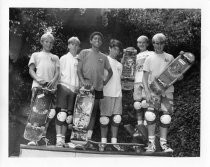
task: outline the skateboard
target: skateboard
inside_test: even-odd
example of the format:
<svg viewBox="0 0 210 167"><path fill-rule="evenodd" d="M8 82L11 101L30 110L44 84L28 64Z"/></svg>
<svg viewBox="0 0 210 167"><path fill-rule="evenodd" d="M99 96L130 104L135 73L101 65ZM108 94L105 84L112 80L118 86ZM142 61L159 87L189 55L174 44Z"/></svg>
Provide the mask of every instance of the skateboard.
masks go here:
<svg viewBox="0 0 210 167"><path fill-rule="evenodd" d="M128 125L124 125L124 127L128 133L129 133L132 138L132 143L136 143L147 144L148 140L148 131L146 126L142 124L143 125L136 125L135 129L131 124L126 124Z"/></svg>
<svg viewBox="0 0 210 167"><path fill-rule="evenodd" d="M55 89L53 89L51 90L45 87L39 87L37 88L36 89L34 99L35 99L33 105L32 103L31 111L28 118L24 132L24 135L23 135L26 140L33 141L37 142L40 141L44 134L45 136L46 132L46 126L50 119L48 119L48 115L50 112L50 108L54 97Z"/></svg>
<svg viewBox="0 0 210 167"><path fill-rule="evenodd" d="M109 143L103 143L90 140L88 140L87 144L87 148L88 150L88 145L91 144L95 146L93 147L99 150L97 151L104 152L109 151L126 152L134 152L139 153L144 151L144 144L134 143L115 143L117 144ZM118 146L119 150L115 148L114 150L114 147L115 145Z"/></svg>
<svg viewBox="0 0 210 167"><path fill-rule="evenodd" d="M170 86L176 82L178 78L182 75L191 67L195 60L195 56L191 53L189 52L185 52L181 51L178 57L172 61L158 77L154 79L154 81L150 84L150 88L155 94L160 95L167 90Z"/></svg>
<svg viewBox="0 0 210 167"><path fill-rule="evenodd" d="M73 119L73 126L71 136L71 141L75 140L78 141L86 141L87 135L87 128L89 124L94 104L95 95L94 94L94 90L92 89L86 89L83 87L82 87L77 95L74 108Z"/></svg>
<svg viewBox="0 0 210 167"><path fill-rule="evenodd" d="M129 48L124 49L124 56L122 64L123 66L121 81L122 81L122 89L125 90L132 90L134 86L134 82L136 61L136 57L137 51L136 49L132 47L127 47Z"/></svg>

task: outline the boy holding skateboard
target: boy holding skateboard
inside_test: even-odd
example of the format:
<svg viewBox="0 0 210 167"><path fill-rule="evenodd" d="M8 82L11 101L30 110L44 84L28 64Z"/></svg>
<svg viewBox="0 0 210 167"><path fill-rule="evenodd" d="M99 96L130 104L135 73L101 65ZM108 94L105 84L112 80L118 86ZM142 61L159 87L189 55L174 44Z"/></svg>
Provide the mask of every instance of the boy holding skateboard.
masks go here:
<svg viewBox="0 0 210 167"><path fill-rule="evenodd" d="M111 66L111 68L113 72L113 74L111 78L107 84L105 85L103 89L104 97L100 102L100 107L101 115L100 119L101 129L101 142L102 144L100 148L102 152L103 151L107 142L108 125L111 124L111 132L112 134L111 143L116 144L117 140L118 128L121 121L122 109L122 97L121 84L122 64L120 63L116 60L117 58L123 50L121 42L115 39L111 39L109 46L110 55L107 57ZM118 151L122 149L117 145L113 145L114 149ZM105 69L105 80L107 76L107 71Z"/></svg>
<svg viewBox="0 0 210 167"><path fill-rule="evenodd" d="M33 79L32 87L32 91L31 106L33 106L34 101L36 97L35 96L37 88L37 87L41 87L46 84L49 89L53 89L56 88L56 83L59 77L59 68L60 70L59 60L58 56L55 55L50 52L53 46L53 44L55 40L52 34L50 33L46 33L41 36L40 44L41 42L42 48L43 46L42 51L33 53L30 59L28 64L29 68L29 73ZM51 112L49 115L53 118L55 114L55 110L51 110ZM27 144L29 145L37 145L37 142L33 141L32 141ZM48 124L47 126L46 124L46 130L47 128Z"/></svg>
<svg viewBox="0 0 210 167"><path fill-rule="evenodd" d="M65 143L65 135L67 130L67 126L71 124L72 122L72 116L74 108L74 105L76 97L76 92L78 91L79 85L79 81L77 73L77 64L78 66L77 54L78 48L79 50L80 40L76 37L70 37L68 41L68 46L69 52L61 57L60 60L60 79L57 86L57 98L56 111L57 115L56 120L56 146L59 147L63 147Z"/></svg>
<svg viewBox="0 0 210 167"><path fill-rule="evenodd" d="M85 49L81 51L78 57L78 76L82 86L88 87L92 87L94 88L95 98L94 105L88 129L87 139L91 139L95 122L96 115L97 111L99 108L99 100L104 98L103 97L103 88L107 83L111 77L113 73L108 60L107 56L100 52L100 48L103 42L103 35L99 32L93 32L90 36L90 40L91 48L89 49ZM106 80L104 82L104 69L108 70L108 75Z"/></svg>
<svg viewBox="0 0 210 167"><path fill-rule="evenodd" d="M165 152L173 152L173 150L168 146L167 141L167 137L168 127L170 126L171 120L171 116L170 116L173 111L173 95L174 89L173 85L168 88L163 94L159 95L155 95L151 90L149 86L154 79L154 78L159 76L164 70L167 66L168 64L174 60L174 57L170 54L164 52L164 47L166 42L166 38L164 34L160 33L154 35L152 39L154 50L154 54L151 55L146 58L143 68L144 73L143 74L143 80L144 88L146 96L146 99L149 104L149 108L148 106L146 113L145 111L145 119L147 120L148 128L148 135L149 141L148 146L146 149L147 152L155 152L156 148L155 143L155 137L156 119L158 114L160 117L160 145L164 153Z"/></svg>
<svg viewBox="0 0 210 167"><path fill-rule="evenodd" d="M134 103L134 109L136 110L137 122L137 126L139 127L146 125L146 121L144 120L144 116L145 110L147 107L147 105L145 99L145 93L144 93L142 80L143 76L143 65L145 61L146 58L154 52L152 52L147 50L147 48L149 44L149 40L147 36L141 35L137 40L137 45L140 50L140 53L136 55L136 67L134 85L134 90L133 97L135 102ZM135 132L134 136L138 134L138 131ZM142 135L146 135L148 134L144 134L144 132L143 130ZM148 137L146 136L145 136L146 138ZM142 128L138 128L140 129Z"/></svg>

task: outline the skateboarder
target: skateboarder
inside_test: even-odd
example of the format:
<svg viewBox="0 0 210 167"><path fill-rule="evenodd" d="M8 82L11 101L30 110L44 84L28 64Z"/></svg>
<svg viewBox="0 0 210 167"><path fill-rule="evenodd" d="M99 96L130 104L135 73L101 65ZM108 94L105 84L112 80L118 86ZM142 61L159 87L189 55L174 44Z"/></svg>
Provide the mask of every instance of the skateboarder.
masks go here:
<svg viewBox="0 0 210 167"><path fill-rule="evenodd" d="M146 121L144 119L144 113L147 106L145 102L145 93L144 93L142 80L143 74L143 65L145 61L146 58L154 52L152 52L147 50L147 48L149 45L149 40L147 36L141 35L137 40L137 45L140 50L140 53L136 55L136 67L134 85L134 91L133 95L134 101L134 109L136 110L137 122L137 126L140 125L146 125ZM133 135L137 135L137 132L136 134Z"/></svg>
<svg viewBox="0 0 210 167"><path fill-rule="evenodd" d="M35 99L35 95L37 88L37 87L41 87L45 84L47 83L47 86L49 89L56 88L56 83L59 77L59 68L60 70L59 60L58 56L55 55L50 52L53 46L54 40L55 42L54 36L50 33L46 33L41 36L41 38L40 42L42 46L42 50L40 52L36 52L32 54L28 64L29 68L29 73L33 79L32 88L32 92L31 105L32 107ZM27 145L36 145L38 144L34 141L30 141ZM54 109L50 111L54 113L51 113L51 117L52 116L56 115L55 114Z"/></svg>
<svg viewBox="0 0 210 167"><path fill-rule="evenodd" d="M56 146L59 147L63 147L65 143L65 135L67 130L67 126L71 124L72 122L72 116L74 108L74 105L76 97L76 92L78 91L79 87L79 81L77 73L77 64L78 66L77 54L78 48L79 50L80 40L76 37L70 37L68 41L68 46L69 52L61 57L60 60L60 79L57 86L57 98L56 111L57 115L56 120Z"/></svg>
<svg viewBox="0 0 210 167"><path fill-rule="evenodd" d="M84 87L89 87L93 86L94 88L95 96L95 100L93 109L88 129L87 139L91 139L93 131L93 128L95 123L96 113L99 109L99 100L103 98L103 88L107 83L111 77L113 73L108 60L107 56L100 52L100 48L103 42L103 37L102 33L98 32L93 32L90 36L90 40L91 48L89 49L85 49L81 51L78 57L78 76L81 83L81 85L86 86ZM106 80L104 82L104 69L108 70L108 75Z"/></svg>
<svg viewBox="0 0 210 167"><path fill-rule="evenodd" d="M173 113L173 95L174 89L173 85L168 88L164 93L157 98L158 99L160 100L159 104L161 106L159 110L155 110L154 106L152 105L151 105L153 101L152 93L149 87L149 84L153 81L155 77L159 76L161 73L166 67L174 58L171 54L164 52L165 42L166 44L166 38L164 34L160 33L157 34L152 37L152 41L154 49L154 54L151 55L146 58L143 68L143 83L147 101L150 105L145 113L145 119L147 120L148 128L148 135L149 141L148 146L146 149L147 152L153 152L156 150L155 141L155 130L156 126L157 116L158 114L160 117L160 145L164 153L165 152L173 152L173 148L172 150L167 143L167 137L168 127L170 126L171 120L171 113ZM184 77L182 76L180 79Z"/></svg>
<svg viewBox="0 0 210 167"><path fill-rule="evenodd" d="M123 52L122 43L115 39L110 40L109 49L110 53L107 57L111 66L113 73L112 77L111 78L107 84L105 85L103 89L104 97L100 102L100 107L101 115L100 119L101 129L101 143L105 144L100 146L104 148L107 141L108 125L111 124L111 135L112 133L111 143L115 144L117 141L118 128L121 121L122 109L122 97L121 84L122 64L116 60L119 55ZM113 145L114 149L119 151L121 149L119 145ZM105 73L105 77L106 79L107 72L106 70Z"/></svg>

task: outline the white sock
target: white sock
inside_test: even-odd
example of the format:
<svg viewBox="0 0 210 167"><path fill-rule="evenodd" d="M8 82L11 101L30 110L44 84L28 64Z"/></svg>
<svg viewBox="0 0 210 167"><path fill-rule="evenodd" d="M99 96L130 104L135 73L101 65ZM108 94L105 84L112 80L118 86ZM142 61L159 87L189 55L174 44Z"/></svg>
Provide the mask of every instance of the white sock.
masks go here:
<svg viewBox="0 0 210 167"><path fill-rule="evenodd" d="M167 143L167 140L163 138L160 138L160 144L161 146Z"/></svg>
<svg viewBox="0 0 210 167"><path fill-rule="evenodd" d="M150 142L154 143L155 141L155 136L150 136L148 137Z"/></svg>
<svg viewBox="0 0 210 167"><path fill-rule="evenodd" d="M137 123L139 125L143 124L143 121L142 120L138 120Z"/></svg>
<svg viewBox="0 0 210 167"><path fill-rule="evenodd" d="M61 134L57 134L56 137L56 142L58 142L62 141L62 135Z"/></svg>
<svg viewBox="0 0 210 167"><path fill-rule="evenodd" d="M111 138L111 143L117 143L117 138Z"/></svg>
<svg viewBox="0 0 210 167"><path fill-rule="evenodd" d="M62 136L62 140L65 144L65 136Z"/></svg>
<svg viewBox="0 0 210 167"><path fill-rule="evenodd" d="M93 130L88 130L87 135L87 139L91 139L92 137Z"/></svg>
<svg viewBox="0 0 210 167"><path fill-rule="evenodd" d="M101 143L107 143L107 138L101 138Z"/></svg>
<svg viewBox="0 0 210 167"><path fill-rule="evenodd" d="M147 125L147 121L145 119L143 124L146 126Z"/></svg>

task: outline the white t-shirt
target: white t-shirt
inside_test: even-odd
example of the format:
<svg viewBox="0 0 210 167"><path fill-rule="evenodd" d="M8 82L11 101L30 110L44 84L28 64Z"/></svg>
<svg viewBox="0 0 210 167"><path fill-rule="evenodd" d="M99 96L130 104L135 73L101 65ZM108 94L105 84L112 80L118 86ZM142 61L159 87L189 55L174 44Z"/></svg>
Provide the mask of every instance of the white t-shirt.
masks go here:
<svg viewBox="0 0 210 167"><path fill-rule="evenodd" d="M75 92L75 90L79 88L79 81L77 73L77 68L78 62L77 55L75 58L69 51L67 54L63 55L60 59L60 77L59 84L61 84L63 85L72 91Z"/></svg>
<svg viewBox="0 0 210 167"><path fill-rule="evenodd" d="M56 68L60 66L59 64L59 60L58 56L55 55L51 53L47 53L42 51L40 52L36 52L32 54L28 64L29 67L32 64L34 64L36 68L36 75L40 78L44 79L46 82L50 82L54 77L56 72ZM41 86L39 84L39 83L34 80L33 79L32 88ZM56 89L56 84L55 87Z"/></svg>
<svg viewBox="0 0 210 167"><path fill-rule="evenodd" d="M156 54L158 53L153 52L153 54L152 54L146 58L143 68L143 71L145 71L149 72L149 77L148 84L149 84L153 81L155 77L157 77L164 71L167 66L174 58L172 55L165 52L161 54ZM166 91L167 92L174 92L174 88L172 84Z"/></svg>
<svg viewBox="0 0 210 167"><path fill-rule="evenodd" d="M135 79L134 83L142 83L143 73L143 65L145 61L146 58L154 52L150 51L146 50L147 51L141 52L140 53L136 55L136 68L135 75Z"/></svg>
<svg viewBox="0 0 210 167"><path fill-rule="evenodd" d="M122 97L121 84L122 65L121 63L114 59L109 56L107 56L108 59L112 70L113 72L113 74L108 83L104 86L103 91L104 96L115 97ZM105 75L104 73L105 78L107 77L108 73L108 71L106 70L104 71Z"/></svg>

